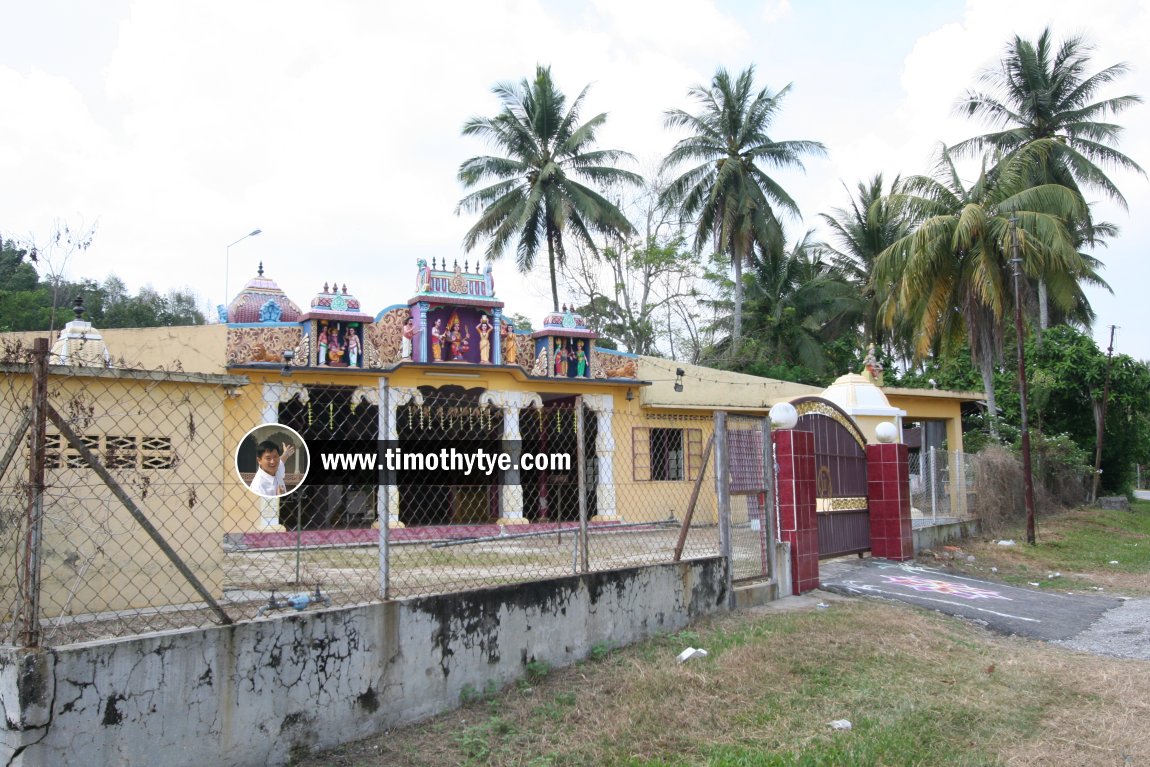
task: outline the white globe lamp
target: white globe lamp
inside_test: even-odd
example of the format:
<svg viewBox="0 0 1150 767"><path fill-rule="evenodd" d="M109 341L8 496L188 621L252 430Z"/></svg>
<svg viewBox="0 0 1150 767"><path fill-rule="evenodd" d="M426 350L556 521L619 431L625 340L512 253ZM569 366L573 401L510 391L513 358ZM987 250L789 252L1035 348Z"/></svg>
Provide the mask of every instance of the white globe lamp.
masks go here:
<svg viewBox="0 0 1150 767"><path fill-rule="evenodd" d="M879 443L887 444L895 442L897 437L897 428L892 422L881 422L876 427L876 436Z"/></svg>
<svg viewBox="0 0 1150 767"><path fill-rule="evenodd" d="M796 408L790 403L784 402L773 405L769 412L772 428L776 430L787 430L792 429L797 425L798 415Z"/></svg>

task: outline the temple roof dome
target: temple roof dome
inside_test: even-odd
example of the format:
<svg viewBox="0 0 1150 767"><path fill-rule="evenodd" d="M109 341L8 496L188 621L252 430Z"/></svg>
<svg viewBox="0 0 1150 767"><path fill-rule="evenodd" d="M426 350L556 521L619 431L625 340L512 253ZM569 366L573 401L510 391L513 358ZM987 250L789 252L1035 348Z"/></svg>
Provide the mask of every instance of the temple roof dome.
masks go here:
<svg viewBox="0 0 1150 767"><path fill-rule="evenodd" d="M257 275L248 281L228 306L226 317L227 323L298 322L301 318L301 312L298 306L291 300L271 277L265 276L262 261Z"/></svg>

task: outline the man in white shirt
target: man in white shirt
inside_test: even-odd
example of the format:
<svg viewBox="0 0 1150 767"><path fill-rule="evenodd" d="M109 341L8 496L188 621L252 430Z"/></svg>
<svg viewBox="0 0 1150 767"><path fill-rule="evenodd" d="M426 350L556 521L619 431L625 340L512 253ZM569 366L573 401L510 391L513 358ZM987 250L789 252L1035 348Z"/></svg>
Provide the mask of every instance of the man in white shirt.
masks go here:
<svg viewBox="0 0 1150 767"><path fill-rule="evenodd" d="M263 441L256 446L256 455L258 468L249 486L250 490L263 497L273 497L283 494L286 490L281 459L281 447L273 442L269 441Z"/></svg>

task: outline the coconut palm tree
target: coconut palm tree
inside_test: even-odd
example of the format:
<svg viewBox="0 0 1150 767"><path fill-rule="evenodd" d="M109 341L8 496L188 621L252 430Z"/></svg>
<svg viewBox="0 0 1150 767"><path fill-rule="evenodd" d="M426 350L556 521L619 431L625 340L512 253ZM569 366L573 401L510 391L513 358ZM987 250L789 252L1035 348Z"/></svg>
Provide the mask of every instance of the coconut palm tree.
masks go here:
<svg viewBox="0 0 1150 767"><path fill-rule="evenodd" d="M1096 189L1126 208L1125 198L1101 166L1143 172L1138 163L1116 149L1123 128L1105 120L1143 101L1135 94L1096 100L1100 90L1128 72L1128 66L1122 62L1088 74L1092 48L1082 36L1073 36L1056 45L1047 27L1035 42L1015 36L1006 46L1002 60L982 73L979 80L988 90L968 90L955 106L958 113L980 118L996 130L956 144L952 151L958 156L991 152L994 159L1008 160L1032 142L1054 139L1043 161L1033 166L1031 184L1056 183L1072 189ZM1048 327L1045 275L1039 275L1040 328ZM1093 244L1088 212L1084 224L1071 224L1084 234L1086 244Z"/></svg>
<svg viewBox="0 0 1150 767"><path fill-rule="evenodd" d="M734 369L755 373L782 366L816 377L830 372L829 344L835 339L847 335L857 335L858 322L865 306L857 289L825 258L821 244L815 242L813 232L809 231L788 249L774 243L769 250L755 252L745 274L746 338L737 358L727 359L727 364ZM713 329L722 336L715 345L717 354L726 357L733 340L731 316L728 312ZM720 282L721 304L728 306L730 302L722 297L733 294L733 284L722 275L714 275Z"/></svg>
<svg viewBox="0 0 1150 767"><path fill-rule="evenodd" d="M767 171L776 168L803 167L802 156L826 154L822 143L801 140L773 141L767 133L791 85L774 94L767 89L755 90L753 65L734 78L724 69L718 69L709 86L695 85L688 94L701 108L697 115L676 108L665 113L665 126L688 129L691 135L677 142L662 164L661 171L676 169L684 163L691 166L671 181L661 197L663 203L677 207L684 218L695 222L694 248L700 254L710 243L716 252L728 255L734 272L734 290L732 354L737 354L742 332L743 287L742 268L751 259L755 245L768 248L772 242L780 245L783 239L778 212L798 215L797 204Z"/></svg>
<svg viewBox="0 0 1150 767"><path fill-rule="evenodd" d="M879 307L886 295L878 296L878 290L887 286L876 285L873 274L878 255L909 231L909 223L889 201L882 174L877 172L869 181L859 181L848 208L833 208L829 214L825 213L819 215L831 230L831 241L821 246L831 258L831 262L856 289L866 305L863 317L863 333L866 343L904 353L909 349L908 334L895 330L888 330L879 319ZM901 180L896 176L889 189L897 187Z"/></svg>
<svg viewBox="0 0 1150 767"><path fill-rule="evenodd" d="M567 98L554 84L549 67L538 66L533 80L497 84L493 89L503 107L495 117L472 117L463 127L463 136L481 136L502 152L500 156L476 156L461 164L458 176L466 190L485 184L460 200L455 212L479 212L479 219L464 236L464 248L469 251L487 237L486 257L496 259L514 242L519 270L527 273L533 268L542 243L546 245L554 311L559 311L557 267L566 261L565 235L596 254L595 232L617 238L633 235L633 227L616 205L583 181L599 186L642 183L640 176L614 166L618 161L634 159L622 150L594 150L596 135L607 119L604 112L580 125L580 112L588 87L584 88L567 109Z"/></svg>
<svg viewBox="0 0 1150 767"><path fill-rule="evenodd" d="M875 280L895 286L883 305L882 318L891 327L903 316L913 321L917 334L916 353L920 358L935 350L950 351L967 340L973 361L981 371L993 432L996 408L993 374L995 361L1000 357L1004 321L1013 307L1011 255L1011 218L1016 219L1023 271L1029 278L1047 274L1055 304L1069 307L1077 297L1070 288L1087 269L1064 222L1085 216L1085 205L1078 193L1057 184L1030 185L1033 163L1043 162L1053 140L1034 142L1007 162L983 173L968 189L959 178L951 152L943 146L934 176L913 176L902 181L889 200L918 222L914 230L896 241L879 255L875 270Z"/></svg>

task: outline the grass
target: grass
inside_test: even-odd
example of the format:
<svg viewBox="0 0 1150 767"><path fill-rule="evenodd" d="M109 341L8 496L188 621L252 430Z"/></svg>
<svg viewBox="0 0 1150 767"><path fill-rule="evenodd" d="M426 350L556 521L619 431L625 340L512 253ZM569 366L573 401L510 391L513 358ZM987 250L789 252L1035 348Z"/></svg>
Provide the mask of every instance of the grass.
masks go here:
<svg viewBox="0 0 1150 767"><path fill-rule="evenodd" d="M1080 591L1117 590L1131 596L1150 595L1150 502L1139 501L1132 504L1130 512L1083 508L1037 520L1036 546L1025 544L1025 528L1021 523L1005 529L991 539L965 541L961 543L962 555L944 562L957 571L1020 585L1037 584L1041 587ZM1012 538L1017 545L1008 547L998 545L995 540ZM967 555L976 557L972 564L965 561ZM1060 573L1056 579L1049 576L1054 573Z"/></svg>
<svg viewBox="0 0 1150 767"><path fill-rule="evenodd" d="M726 615L698 623L689 630L622 649L603 650L577 666L539 674L527 685L518 685L417 726L397 730L298 763L307 767L377 767L388 765L678 767L682 766L739 767L842 765L967 765L1138 764L1150 762L1150 732L1140 724L1150 712L1150 664L1082 655L1033 641L995 636L967 623L895 604L851 600L832 603L829 609L787 614L749 613ZM711 655L679 666L673 659L687 645L706 648ZM827 724L834 719L850 719L852 731L836 733Z"/></svg>

